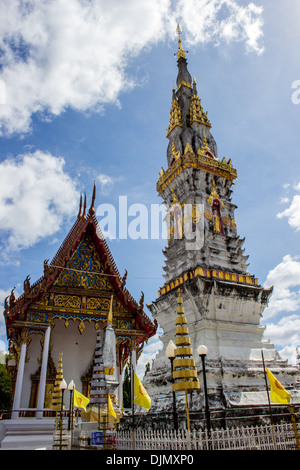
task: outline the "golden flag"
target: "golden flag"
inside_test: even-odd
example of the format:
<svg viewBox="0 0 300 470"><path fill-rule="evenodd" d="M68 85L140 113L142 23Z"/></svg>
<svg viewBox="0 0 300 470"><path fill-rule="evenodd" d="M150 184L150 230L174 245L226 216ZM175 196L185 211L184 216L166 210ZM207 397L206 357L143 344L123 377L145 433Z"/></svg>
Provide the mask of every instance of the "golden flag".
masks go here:
<svg viewBox="0 0 300 470"><path fill-rule="evenodd" d="M145 389L141 383L136 373L134 373L134 403L148 410L150 409L151 403L151 399L147 393Z"/></svg>
<svg viewBox="0 0 300 470"><path fill-rule="evenodd" d="M267 367L266 369L267 375L270 385L270 397L272 402L286 404L290 404L290 393L285 390L285 389L271 372Z"/></svg>
<svg viewBox="0 0 300 470"><path fill-rule="evenodd" d="M108 414L116 418L116 414L112 404L112 402L109 394L108 396Z"/></svg>
<svg viewBox="0 0 300 470"><path fill-rule="evenodd" d="M74 407L78 407L84 409L85 412L86 410L86 406L89 404L90 400L75 389L74 390Z"/></svg>

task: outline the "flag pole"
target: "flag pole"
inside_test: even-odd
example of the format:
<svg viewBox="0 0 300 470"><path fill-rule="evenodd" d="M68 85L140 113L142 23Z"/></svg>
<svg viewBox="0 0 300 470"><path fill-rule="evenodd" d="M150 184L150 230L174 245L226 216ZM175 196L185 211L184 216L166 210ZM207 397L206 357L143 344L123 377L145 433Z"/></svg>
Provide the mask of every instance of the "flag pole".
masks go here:
<svg viewBox="0 0 300 470"><path fill-rule="evenodd" d="M186 408L187 424L187 428L189 432L190 430L190 422L189 415L188 398L188 394L186 389L185 388L185 392Z"/></svg>
<svg viewBox="0 0 300 470"><path fill-rule="evenodd" d="M132 446L134 451L135 449L135 424L134 419L135 421L134 410L134 389L135 391L134 382L134 373L135 373L133 361L133 356L134 352L132 349L131 356L131 394L132 414Z"/></svg>
<svg viewBox="0 0 300 470"><path fill-rule="evenodd" d="M291 419L295 436L296 444L297 451L298 450L300 450L300 444L298 432L296 420L295 416L296 416L294 412L293 406L290 404L289 403L289 407L291 415Z"/></svg>
<svg viewBox="0 0 300 470"><path fill-rule="evenodd" d="M274 423L272 412L271 404L270 399L269 393L268 386L266 371L264 359L263 350L261 350L262 361L263 365L264 374L266 390L268 399L268 403L269 407L270 417L272 429L273 439L275 449L277 448L276 441L276 437Z"/></svg>

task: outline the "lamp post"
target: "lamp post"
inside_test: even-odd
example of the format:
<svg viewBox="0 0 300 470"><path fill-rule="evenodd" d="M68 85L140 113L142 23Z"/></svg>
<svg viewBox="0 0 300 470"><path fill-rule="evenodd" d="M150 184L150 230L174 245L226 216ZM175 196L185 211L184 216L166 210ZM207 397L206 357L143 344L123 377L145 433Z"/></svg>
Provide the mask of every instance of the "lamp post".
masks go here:
<svg viewBox="0 0 300 470"><path fill-rule="evenodd" d="M201 345L197 347L197 352L199 356L200 356L202 361L203 377L204 384L205 402L205 409L206 421L208 433L210 433L211 427L210 418L210 414L208 402L207 384L206 379L205 358L207 354L207 348L205 345Z"/></svg>
<svg viewBox="0 0 300 470"><path fill-rule="evenodd" d="M68 386L68 390L70 391L70 397L69 412L68 429L69 430L73 429L73 404L72 399L73 395L73 391L75 387L74 381L72 379Z"/></svg>
<svg viewBox="0 0 300 470"><path fill-rule="evenodd" d="M59 450L62 450L62 435L63 419L63 415L64 397L64 392L67 387L66 381L63 379L60 384L61 394L61 403L60 422L60 443Z"/></svg>
<svg viewBox="0 0 300 470"><path fill-rule="evenodd" d="M170 359L171 365L171 369L172 385L174 381L173 378L173 363L175 356L175 351L176 347L173 341L171 340L170 340L166 349L166 357ZM177 432L178 429L178 419L176 407L176 401L175 392L172 386L173 400L173 413L174 427Z"/></svg>

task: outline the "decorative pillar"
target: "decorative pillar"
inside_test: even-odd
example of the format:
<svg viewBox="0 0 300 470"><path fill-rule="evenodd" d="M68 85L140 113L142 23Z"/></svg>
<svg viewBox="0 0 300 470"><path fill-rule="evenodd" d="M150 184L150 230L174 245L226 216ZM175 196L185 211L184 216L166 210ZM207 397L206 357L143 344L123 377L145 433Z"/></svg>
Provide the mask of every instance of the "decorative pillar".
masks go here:
<svg viewBox="0 0 300 470"><path fill-rule="evenodd" d="M17 376L13 403L12 419L17 419L19 416L22 389L24 372L26 353L27 345L26 341L27 339L26 335L22 335L22 340L19 359Z"/></svg>
<svg viewBox="0 0 300 470"><path fill-rule="evenodd" d="M132 373L135 372L136 372L137 360L137 353L136 349L133 348L131 352L131 365Z"/></svg>
<svg viewBox="0 0 300 470"><path fill-rule="evenodd" d="M132 407L134 410L134 403L133 405L134 395L134 373L136 373L137 359L137 353L135 344L135 340L133 338L132 342L131 357L131 387L132 391L131 396Z"/></svg>
<svg viewBox="0 0 300 470"><path fill-rule="evenodd" d="M136 343L135 338L132 338L131 360L131 396L132 416L132 449L135 450L135 418L134 407L135 409L134 402L134 388L135 390L134 383L134 373L136 372L137 358Z"/></svg>
<svg viewBox="0 0 300 470"><path fill-rule="evenodd" d="M40 378L39 389L36 418L40 419L43 417L43 413L45 394L46 382L47 370L49 350L51 327L50 325L49 325L46 330L44 340L43 354Z"/></svg>
<svg viewBox="0 0 300 470"><path fill-rule="evenodd" d="M123 386L122 367L122 362L120 359L120 363L117 365L116 378L119 383L117 390L117 394L118 404L119 409L122 410L123 402Z"/></svg>

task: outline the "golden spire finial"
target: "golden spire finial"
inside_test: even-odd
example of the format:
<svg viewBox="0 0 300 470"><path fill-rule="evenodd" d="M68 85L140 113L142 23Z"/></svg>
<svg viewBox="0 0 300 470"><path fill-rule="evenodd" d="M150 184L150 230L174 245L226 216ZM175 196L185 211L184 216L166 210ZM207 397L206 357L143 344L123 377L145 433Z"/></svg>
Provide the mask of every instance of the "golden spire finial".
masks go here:
<svg viewBox="0 0 300 470"><path fill-rule="evenodd" d="M178 22L177 26L176 31L178 35L178 47L177 60L179 60L181 58L186 58L186 56L182 46L181 38L180 33L181 35L182 30Z"/></svg>

